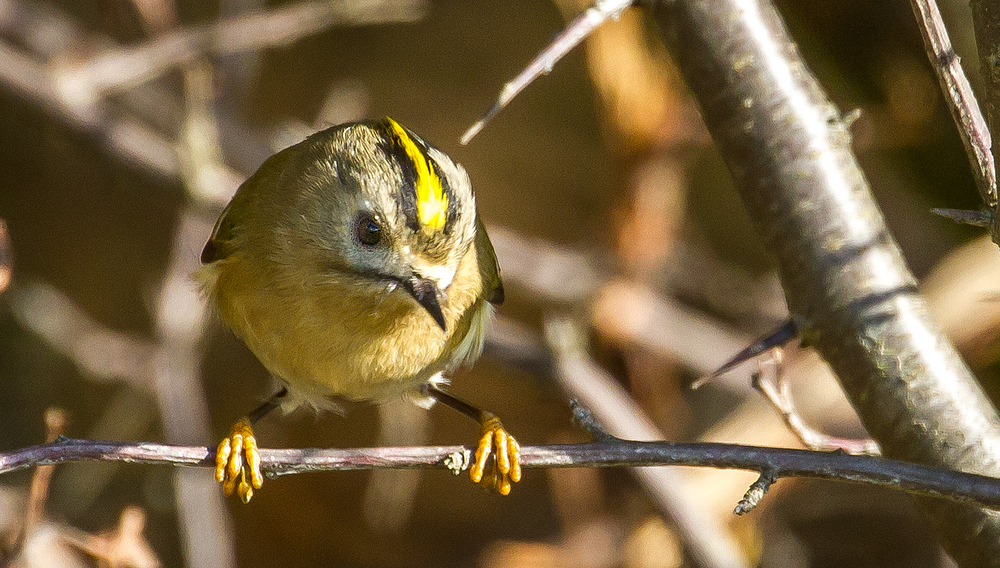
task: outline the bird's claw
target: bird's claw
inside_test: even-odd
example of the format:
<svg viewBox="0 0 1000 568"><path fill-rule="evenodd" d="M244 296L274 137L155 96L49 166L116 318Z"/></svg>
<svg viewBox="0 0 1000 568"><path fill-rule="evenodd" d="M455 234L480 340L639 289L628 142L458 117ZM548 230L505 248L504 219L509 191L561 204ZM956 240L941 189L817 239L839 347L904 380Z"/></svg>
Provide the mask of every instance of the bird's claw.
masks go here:
<svg viewBox="0 0 1000 568"><path fill-rule="evenodd" d="M252 497L255 489L261 488L263 481L263 476L261 470L261 460L256 440L250 423L247 418L242 418L234 424L228 437L222 440L217 448L215 477L218 482L222 483L224 493L228 496L237 491L242 501L247 504Z"/></svg>
<svg viewBox="0 0 1000 568"><path fill-rule="evenodd" d="M511 484L517 482L521 479L520 448L515 438L506 431L498 417L490 415L483 423L482 434L475 455L475 459L470 468L470 477L473 482L497 491L502 495L508 495L511 490Z"/></svg>

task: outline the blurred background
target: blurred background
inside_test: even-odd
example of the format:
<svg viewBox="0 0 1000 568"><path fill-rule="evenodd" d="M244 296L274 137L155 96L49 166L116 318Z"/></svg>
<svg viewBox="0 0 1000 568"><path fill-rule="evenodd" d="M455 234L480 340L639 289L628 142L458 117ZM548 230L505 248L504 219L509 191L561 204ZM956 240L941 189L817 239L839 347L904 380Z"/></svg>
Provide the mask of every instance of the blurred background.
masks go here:
<svg viewBox="0 0 1000 568"><path fill-rule="evenodd" d="M820 432L852 440L866 435L827 369L811 351L788 348L780 362L749 363L693 391L691 384L787 317L778 278L646 13L627 10L530 87L465 148L457 138L490 106L499 89L585 5L579 0L365 0L336 2L241 0L0 0L0 210L14 267L0 301L0 452L40 443L60 432L73 437L215 445L231 424L278 388L248 350L206 311L189 278L214 221L232 192L268 155L319 129L349 120L390 115L466 165L500 259L508 295L483 360L453 378L454 393L498 414L523 445L588 441L589 436L572 422L566 398L579 396L617 435L802 447L801 437ZM248 507L222 496L209 470L81 462L0 478L0 564L20 566L388 566L413 567L946 566L950 564L908 496L857 485L782 479L750 516L731 514L755 474L708 470L528 470L509 498L500 498L442 470L303 474L267 482ZM966 158L924 52L909 4L904 0L783 1L778 6L810 65L842 112L860 111L851 131L862 165L937 318L994 397L997 391L1000 255L982 232L930 215L930 207L977 208L979 204ZM256 428L263 447L344 447L413 444L472 444L478 428L446 407L426 411L398 404L349 406L346 415L271 414ZM975 86L979 67L966 0L942 0L940 7ZM775 407L789 408L816 432L790 432ZM749 386L755 370L768 378L772 402Z"/></svg>

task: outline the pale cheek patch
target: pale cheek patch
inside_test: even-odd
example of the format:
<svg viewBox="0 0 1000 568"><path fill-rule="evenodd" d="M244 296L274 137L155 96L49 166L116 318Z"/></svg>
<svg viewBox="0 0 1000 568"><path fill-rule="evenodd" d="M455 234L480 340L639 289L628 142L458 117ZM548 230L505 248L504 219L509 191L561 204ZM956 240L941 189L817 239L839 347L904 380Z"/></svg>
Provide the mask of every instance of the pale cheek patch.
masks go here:
<svg viewBox="0 0 1000 568"><path fill-rule="evenodd" d="M421 276L431 280L436 283L439 289L443 292L450 286L454 279L457 269L454 267L438 265L420 262L414 260L413 265L414 271Z"/></svg>

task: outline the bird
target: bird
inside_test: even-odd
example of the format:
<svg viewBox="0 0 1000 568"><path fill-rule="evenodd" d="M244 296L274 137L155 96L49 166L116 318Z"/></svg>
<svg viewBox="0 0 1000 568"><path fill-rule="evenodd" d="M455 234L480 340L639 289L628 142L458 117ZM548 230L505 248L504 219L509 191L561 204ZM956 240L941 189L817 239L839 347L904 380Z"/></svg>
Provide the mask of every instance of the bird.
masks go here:
<svg viewBox="0 0 1000 568"><path fill-rule="evenodd" d="M318 411L338 410L340 401L382 401L402 396L427 409L437 401L475 419L482 429L469 470L471 480L505 495L521 477L520 445L495 414L476 407L445 391L450 373L480 357L493 310L504 301L504 288L495 251L477 211L470 178L462 165L389 117L335 125L273 155L240 186L218 220L201 254L202 267L193 275L211 307L283 386L278 392L236 422L216 450L216 477L227 496L235 492L246 503L263 484L260 455L253 424L274 409L308 406Z"/></svg>

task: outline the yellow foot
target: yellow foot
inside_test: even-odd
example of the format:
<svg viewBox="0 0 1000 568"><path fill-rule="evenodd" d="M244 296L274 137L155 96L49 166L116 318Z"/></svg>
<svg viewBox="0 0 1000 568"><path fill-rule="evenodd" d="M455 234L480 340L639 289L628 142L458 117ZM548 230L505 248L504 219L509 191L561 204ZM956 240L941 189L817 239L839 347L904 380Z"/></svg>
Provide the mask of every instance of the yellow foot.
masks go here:
<svg viewBox="0 0 1000 568"><path fill-rule="evenodd" d="M253 495L254 489L260 489L263 483L263 476L261 472L261 462L257 444L250 422L247 418L242 418L233 425L228 437L222 440L218 447L216 455L216 480L222 484L225 495L230 496L236 488L240 497L244 503L248 503Z"/></svg>
<svg viewBox="0 0 1000 568"><path fill-rule="evenodd" d="M490 414L482 425L482 435L475 456L475 460L470 469L470 477L473 482L495 490L502 495L508 495L511 490L511 484L517 482L521 479L520 450L518 442L504 428L499 418Z"/></svg>

